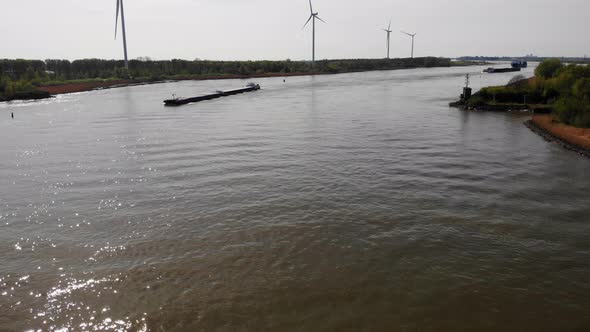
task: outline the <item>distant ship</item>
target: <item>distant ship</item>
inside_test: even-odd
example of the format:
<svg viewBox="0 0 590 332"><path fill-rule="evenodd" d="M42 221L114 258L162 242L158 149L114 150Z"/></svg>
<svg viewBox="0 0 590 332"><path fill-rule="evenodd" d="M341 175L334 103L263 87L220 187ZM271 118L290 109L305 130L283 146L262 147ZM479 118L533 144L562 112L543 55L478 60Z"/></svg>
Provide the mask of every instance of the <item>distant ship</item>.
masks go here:
<svg viewBox="0 0 590 332"><path fill-rule="evenodd" d="M512 68L527 68L528 66L528 65L527 61L521 60L513 60L511 64Z"/></svg>

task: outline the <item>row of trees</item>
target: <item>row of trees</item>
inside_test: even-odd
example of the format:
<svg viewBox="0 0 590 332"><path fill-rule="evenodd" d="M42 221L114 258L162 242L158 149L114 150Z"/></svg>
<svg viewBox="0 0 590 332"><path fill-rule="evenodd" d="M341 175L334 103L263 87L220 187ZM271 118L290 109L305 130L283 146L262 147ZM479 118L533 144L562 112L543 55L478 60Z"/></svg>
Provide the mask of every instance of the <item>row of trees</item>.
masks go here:
<svg viewBox="0 0 590 332"><path fill-rule="evenodd" d="M542 88L548 95L555 96L555 113L559 120L565 123L581 127L590 127L590 67L586 65L564 65L558 60L551 60L543 63L537 68L536 73L538 88Z"/></svg>
<svg viewBox="0 0 590 332"><path fill-rule="evenodd" d="M427 57L425 58L403 59L362 59L340 60L326 60L318 61L314 67L310 62L285 60L281 61L217 61L199 60L189 61L185 60L153 61L148 58L130 61L130 71L125 71L123 61L94 59L77 60L72 62L65 60L0 60L0 73L13 75L13 78L32 80L36 78L44 79L48 78L59 81L99 78L145 78L155 76L198 75L250 75L270 73L297 73L316 72L322 73L343 72L365 70L379 70L418 67L451 66L450 59Z"/></svg>
<svg viewBox="0 0 590 332"><path fill-rule="evenodd" d="M317 61L314 67L310 62L285 60L281 61L217 61L199 60L189 61L185 60L153 61L149 57L130 61L129 70L124 69L124 61L93 59L88 59L72 61L64 60L0 60L0 93L9 96L15 92L20 91L43 85L59 84L74 80L82 80L127 79L132 78L144 80L155 80L181 78L196 78L216 76L248 76L270 74L310 73L334 73L373 70L382 70L421 67L451 66L451 59L427 57L410 59L364 59L342 60L327 60Z"/></svg>

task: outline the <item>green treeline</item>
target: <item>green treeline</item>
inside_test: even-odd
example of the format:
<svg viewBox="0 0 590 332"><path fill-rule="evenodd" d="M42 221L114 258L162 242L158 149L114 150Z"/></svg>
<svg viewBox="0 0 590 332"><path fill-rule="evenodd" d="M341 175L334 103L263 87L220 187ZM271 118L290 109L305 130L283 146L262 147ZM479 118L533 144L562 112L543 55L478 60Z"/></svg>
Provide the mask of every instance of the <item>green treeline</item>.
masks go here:
<svg viewBox="0 0 590 332"><path fill-rule="evenodd" d="M492 103L518 103L550 105L559 121L571 125L582 127L590 127L590 67L586 65L564 64L559 60L555 59L544 60L536 69L534 79L526 80L514 80L506 86L484 88L476 94L469 100L469 104L476 105L481 102Z"/></svg>
<svg viewBox="0 0 590 332"><path fill-rule="evenodd" d="M167 79L218 77L228 76L250 76L272 74L311 73L336 73L360 71L397 69L421 67L439 67L452 65L450 59L444 58L425 57L410 59L371 59L327 60L317 61L314 67L310 62L285 60L281 61L219 61L199 60L189 61L185 60L153 61L149 59L131 60L128 72L124 67L124 62L115 60L88 59L72 61L64 60L0 60L0 97L9 98L20 92L34 91L36 87L44 85L54 85L77 81L129 79L152 81Z"/></svg>

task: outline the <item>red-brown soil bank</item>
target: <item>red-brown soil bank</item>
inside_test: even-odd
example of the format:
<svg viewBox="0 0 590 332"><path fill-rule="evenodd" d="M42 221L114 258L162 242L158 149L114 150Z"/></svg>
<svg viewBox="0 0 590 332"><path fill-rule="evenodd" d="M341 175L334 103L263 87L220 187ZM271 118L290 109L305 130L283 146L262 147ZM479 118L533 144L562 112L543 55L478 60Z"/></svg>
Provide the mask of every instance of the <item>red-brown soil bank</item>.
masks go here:
<svg viewBox="0 0 590 332"><path fill-rule="evenodd" d="M124 85L134 83L131 81L120 80L122 81L95 82L69 83L62 84L58 85L44 86L39 87L38 90L44 91L48 92L53 95L58 94L71 93L88 91L93 90L99 88L106 88L120 85Z"/></svg>
<svg viewBox="0 0 590 332"><path fill-rule="evenodd" d="M554 120L553 116L549 115L539 115L534 117L529 121L527 122L527 126L548 140L555 141L566 148L572 150L588 157L590 157L590 128L580 128L567 125L558 122Z"/></svg>
<svg viewBox="0 0 590 332"><path fill-rule="evenodd" d="M189 76L185 77L177 77L163 81L133 80L122 80L99 82L64 83L59 85L43 86L39 87L38 90L45 91L53 95L89 91L99 89L113 88L134 85L149 84L160 83L168 81L201 80L241 79L247 79L267 77L287 77L313 75L322 75L318 73L271 73L267 74L247 75L233 75L203 76L193 77Z"/></svg>

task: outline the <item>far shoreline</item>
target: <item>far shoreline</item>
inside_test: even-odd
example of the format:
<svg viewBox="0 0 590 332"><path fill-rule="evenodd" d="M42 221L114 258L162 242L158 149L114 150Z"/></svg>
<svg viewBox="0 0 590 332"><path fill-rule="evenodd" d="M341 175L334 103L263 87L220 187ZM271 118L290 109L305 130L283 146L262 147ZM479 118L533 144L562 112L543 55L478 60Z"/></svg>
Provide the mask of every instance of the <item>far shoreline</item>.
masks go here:
<svg viewBox="0 0 590 332"><path fill-rule="evenodd" d="M148 79L124 79L81 82L64 82L63 84L47 85L41 85L37 90L49 94L48 98L58 95L64 94L85 92L126 87L189 81L222 80L241 79L243 80L261 78L280 78L310 76L331 75L368 72L405 70L427 68L443 68L458 67L477 66L482 64L478 62L467 63L463 62L453 63L449 66L421 66L397 68L385 69L353 70L333 73L327 72L302 72L280 73L266 73L250 75L222 75L200 76L183 76L158 80Z"/></svg>
<svg viewBox="0 0 590 332"><path fill-rule="evenodd" d="M157 61L147 60L131 60L127 69L120 60L82 59L71 62L67 60L44 60L0 59L0 67L15 68L0 82L4 85L0 91L0 101L45 99L56 95L122 87L183 81L190 80L198 81L205 80L240 79L244 80L269 77L285 78L299 76L309 76L425 68L440 68L481 65L481 62L454 61L450 58L434 57L418 57L412 58L378 59L339 59L318 61L314 64L307 61L292 61L288 59L283 61L225 61L197 60L191 61L178 59Z"/></svg>
<svg viewBox="0 0 590 332"><path fill-rule="evenodd" d="M192 76L172 78L160 80L141 79L115 80L110 81L108 80L103 81L71 83L67 83L56 85L50 85L40 86L38 90L47 92L53 95L84 92L109 89L126 87L169 83L187 81L223 80L228 79L249 79L262 78L285 77L328 75L333 75L336 73L267 73L269 74L246 75L223 75L201 76L190 77ZM360 73L365 71L356 71Z"/></svg>

